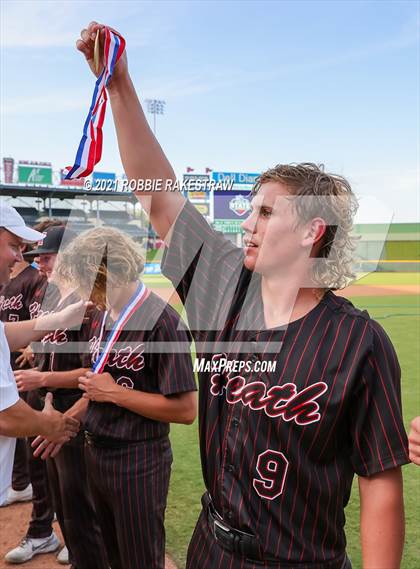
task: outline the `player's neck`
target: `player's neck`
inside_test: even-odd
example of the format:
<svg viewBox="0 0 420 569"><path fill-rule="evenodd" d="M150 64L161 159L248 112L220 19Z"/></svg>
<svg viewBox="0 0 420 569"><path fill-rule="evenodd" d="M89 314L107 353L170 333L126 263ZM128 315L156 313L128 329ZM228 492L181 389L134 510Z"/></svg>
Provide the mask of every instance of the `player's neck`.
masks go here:
<svg viewBox="0 0 420 569"><path fill-rule="evenodd" d="M302 280L298 278L280 276L274 277L267 277L263 276L261 282L261 292L264 308L264 316L267 329L285 325L303 317L319 303L322 296L322 290L313 288L304 288L301 286Z"/></svg>
<svg viewBox="0 0 420 569"><path fill-rule="evenodd" d="M118 318L121 312L128 302L132 297L136 291L139 285L139 281L134 281L121 288L116 288L112 295L112 303L110 307L110 314L112 319L115 320Z"/></svg>

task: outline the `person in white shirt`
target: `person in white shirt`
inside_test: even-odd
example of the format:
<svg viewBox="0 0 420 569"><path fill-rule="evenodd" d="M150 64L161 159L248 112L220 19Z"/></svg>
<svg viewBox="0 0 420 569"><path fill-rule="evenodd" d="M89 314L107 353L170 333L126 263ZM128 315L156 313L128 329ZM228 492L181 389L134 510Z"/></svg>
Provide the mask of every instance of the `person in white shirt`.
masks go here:
<svg viewBox="0 0 420 569"><path fill-rule="evenodd" d="M19 398L16 383L10 365L10 350L16 350L42 338L47 330L80 325L86 305L81 301L59 312L28 321L0 323L0 489L0 504L4 501L11 480L15 443L15 437L43 435L57 442L65 442L76 435L79 428L79 421L60 413L53 408L51 393L47 398L42 412L35 411ZM45 235L26 226L23 219L14 208L0 200L0 287L8 283L14 265L22 259L22 247L25 242L37 242L43 239Z"/></svg>

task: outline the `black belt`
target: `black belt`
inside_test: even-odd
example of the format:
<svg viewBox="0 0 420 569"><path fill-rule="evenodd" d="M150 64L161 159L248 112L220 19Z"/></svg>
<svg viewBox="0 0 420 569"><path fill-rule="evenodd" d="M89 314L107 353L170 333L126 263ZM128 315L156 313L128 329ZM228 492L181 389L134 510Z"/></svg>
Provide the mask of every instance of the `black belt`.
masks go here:
<svg viewBox="0 0 420 569"><path fill-rule="evenodd" d="M88 445L100 448L114 449L123 448L134 442L134 443L139 441L127 441L121 440L95 435L85 430L85 440Z"/></svg>
<svg viewBox="0 0 420 569"><path fill-rule="evenodd" d="M207 516L210 529L217 542L226 550L243 556L252 561L256 562L274 561L278 563L278 559L264 557L261 550L258 540L255 536L230 527L216 511L212 502L210 495L207 493L202 496L202 503Z"/></svg>
<svg viewBox="0 0 420 569"><path fill-rule="evenodd" d="M278 567L280 563L282 567L296 568L307 566L307 564L290 564L284 565L280 559L271 557L264 555L256 536L236 529L229 526L217 512L215 508L210 495L207 491L202 498L203 509L206 513L209 526L212 534L220 545L229 552L238 554L255 563L268 564L274 564ZM340 569L351 569L351 564L346 555L344 554L338 558L325 564L325 567L340 567Z"/></svg>
<svg viewBox="0 0 420 569"><path fill-rule="evenodd" d="M149 443L158 441L162 439L167 438L167 435L160 436L153 438L149 438L145 440L120 440L94 434L88 431L85 431L85 440L88 445L93 446L99 448L110 449L114 449L125 448L131 445Z"/></svg>

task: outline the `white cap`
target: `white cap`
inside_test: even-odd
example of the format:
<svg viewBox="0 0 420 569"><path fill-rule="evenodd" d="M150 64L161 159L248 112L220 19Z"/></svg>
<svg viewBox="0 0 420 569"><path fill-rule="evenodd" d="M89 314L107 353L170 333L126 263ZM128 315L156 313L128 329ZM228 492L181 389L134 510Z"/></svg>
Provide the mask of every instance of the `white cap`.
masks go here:
<svg viewBox="0 0 420 569"><path fill-rule="evenodd" d="M22 216L12 207L4 203L0 202L0 228L4 228L13 234L28 242L34 242L43 241L45 234L26 226Z"/></svg>

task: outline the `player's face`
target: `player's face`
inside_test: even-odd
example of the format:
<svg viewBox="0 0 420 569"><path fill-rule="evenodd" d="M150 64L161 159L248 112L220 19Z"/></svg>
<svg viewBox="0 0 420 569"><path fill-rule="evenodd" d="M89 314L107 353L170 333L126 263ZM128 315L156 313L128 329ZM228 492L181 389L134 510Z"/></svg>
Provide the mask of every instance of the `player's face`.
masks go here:
<svg viewBox="0 0 420 569"><path fill-rule="evenodd" d="M45 275L49 280L53 272L54 266L56 261L57 255L56 253L52 253L48 254L40 254L38 262L40 272Z"/></svg>
<svg viewBox="0 0 420 569"><path fill-rule="evenodd" d="M15 264L23 260L22 254L23 240L6 230L2 229L0 232L0 285L6 285L10 280L10 275Z"/></svg>
<svg viewBox="0 0 420 569"><path fill-rule="evenodd" d="M292 270L296 263L307 261L309 255L304 238L304 230L298 223L298 219L292 205L292 196L283 184L276 182L267 182L262 185L257 194L252 200L251 204L252 212L242 225L245 232L244 243L244 251L245 255L244 264L250 270L255 271L265 276L280 274Z"/></svg>

